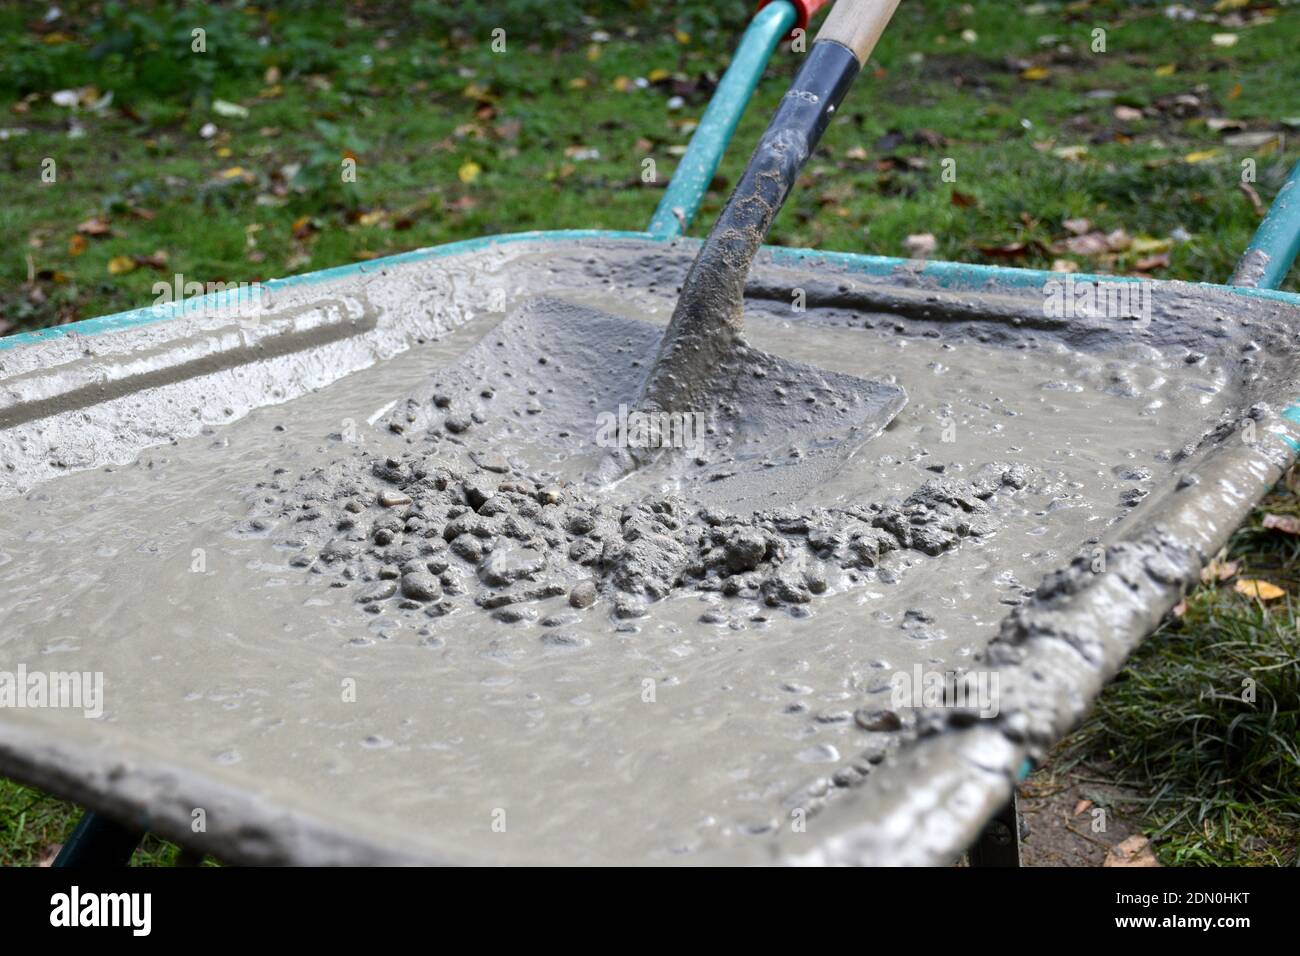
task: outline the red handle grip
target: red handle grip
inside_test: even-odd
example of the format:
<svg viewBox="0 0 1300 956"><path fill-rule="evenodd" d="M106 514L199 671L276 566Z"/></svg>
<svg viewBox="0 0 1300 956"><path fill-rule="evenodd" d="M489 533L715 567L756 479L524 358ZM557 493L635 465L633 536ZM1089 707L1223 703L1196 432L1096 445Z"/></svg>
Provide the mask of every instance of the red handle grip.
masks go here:
<svg viewBox="0 0 1300 956"><path fill-rule="evenodd" d="M817 11L828 4L831 0L788 0L794 7L796 11L796 22L793 29L799 29L806 30L811 19ZM757 10L761 10L774 0L760 0Z"/></svg>

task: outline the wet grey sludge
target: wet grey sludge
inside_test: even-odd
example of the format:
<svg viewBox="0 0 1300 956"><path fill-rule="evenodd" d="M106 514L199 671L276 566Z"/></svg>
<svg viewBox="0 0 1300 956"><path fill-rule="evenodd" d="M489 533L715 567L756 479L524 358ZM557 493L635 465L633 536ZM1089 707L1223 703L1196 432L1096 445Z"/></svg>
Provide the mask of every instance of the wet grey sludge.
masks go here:
<svg viewBox="0 0 1300 956"><path fill-rule="evenodd" d="M755 348L816 369L907 387L908 401L888 426L808 484L788 451L817 444L819 413L802 400L787 405L796 442L770 467L706 426L695 449L606 484L589 480L608 449L597 436L635 398L696 246L535 244L484 256L421 263L296 293L289 334L313 337L300 352L207 360L205 378L166 380L159 366L138 394L122 383L109 404L81 400L0 431L0 595L0 666L102 672L105 713L0 709L0 771L126 816L147 812L156 832L186 839L195 807L207 809L206 849L248 862L941 862L952 857L1021 761L1067 727L1279 467L1266 397L1295 365L1292 323L1265 300L1202 299L1181 285L1162 286L1150 326L1045 318L1037 293L979 299L902 274L878 281L758 259L746 299L746 336ZM120 361L106 339L46 344L34 358L0 355L2 395L55 405L59 375L85 389L157 354L189 363L241 338L216 321L205 327L124 332ZM1001 673L1001 711L991 718L899 706L893 692L899 675L982 671ZM310 325L312 302L337 302L335 325ZM790 313L790 288L807 289L808 312ZM269 320L241 333L258 343L277 331ZM1258 445L1241 443L1241 420L1258 422ZM1108 556L1106 575L1088 570L1098 548ZM325 335L355 319L354 335Z"/></svg>

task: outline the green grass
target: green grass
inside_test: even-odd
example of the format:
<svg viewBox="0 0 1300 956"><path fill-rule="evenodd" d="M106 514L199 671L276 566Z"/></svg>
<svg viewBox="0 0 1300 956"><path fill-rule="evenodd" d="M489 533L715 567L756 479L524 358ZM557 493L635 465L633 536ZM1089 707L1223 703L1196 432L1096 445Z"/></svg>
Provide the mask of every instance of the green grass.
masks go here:
<svg viewBox="0 0 1300 956"><path fill-rule="evenodd" d="M50 854L51 848L60 843L69 835L79 815L76 808L34 789L0 779L0 867L34 865ZM165 866L174 864L180 851L177 846L147 835L133 856L132 864L138 866Z"/></svg>
<svg viewBox="0 0 1300 956"><path fill-rule="evenodd" d="M384 7L297 4L275 13L213 4L101 18L92 6L66 4L63 43L32 32L23 7L0 10L0 100L27 110L2 121L28 131L6 140L0 234L11 253L0 260L0 314L15 331L151 304L153 283L178 273L200 281L254 281L468 237L537 228L641 229L661 194L639 178L643 159L654 158L664 183L733 47L743 15L704 17L700 5L681 4L680 25L697 31L680 43L663 14L627 11L604 18L609 42L591 43L592 26L540 33L535 4L506 3L507 52L491 52L489 14L477 15L475 32L451 31L440 16L404 17ZM1087 271L1129 272L1144 252L1097 259L1052 252L1066 218L1088 217L1098 229L1162 239L1181 228L1192 238L1175 244L1159 276L1223 281L1258 220L1238 186L1240 160L1256 160L1259 195L1270 200L1288 167L1283 151L1227 147L1205 118L1232 118L1256 130L1276 130L1297 111L1284 69L1300 36L1300 9L1281 8L1273 24L1240 29L1235 47L1215 47L1216 24L1171 25L1155 3L1045 4L1049 12L1029 17L1007 2L988 0L949 10L904 4L868 75L851 95L772 232L773 243L903 256L909 233L934 233L937 257L1040 267L1068 258ZM799 58L779 53L693 230L700 235L716 214ZM52 104L53 90L85 85L115 96L102 113ZM68 246L79 222L107 218L113 231L74 256ZM166 264L110 275L110 260L159 253ZM1116 104L1154 108L1149 118L1122 123L1112 116ZM1187 117L1158 106L1179 94L1201 103ZM189 28L207 23L208 54L190 53ZM248 117L222 117L211 105L219 100L244 106ZM1107 53L1090 52L1091 30L1107 29ZM357 183L341 181L343 156L357 158ZM668 75L643 90L626 82L658 71ZM58 182L41 182L42 160L57 163ZM1027 63L1049 70L1041 81L1022 78ZM1009 257L986 251L1023 242L1023 254ZM956 183L941 179L945 158L956 162ZM457 175L468 162L482 170L470 184ZM1088 149L1072 162L1052 152L1075 147ZM1051 36L1071 47L1068 56L1039 40ZM1220 151L1208 161L1187 163L1188 154ZM600 152L596 159L574 159L579 147ZM208 140L198 134L209 121L220 129ZM74 115L86 135L68 138ZM953 205L954 189L975 205Z"/></svg>
<svg viewBox="0 0 1300 956"><path fill-rule="evenodd" d="M1059 749L1067 761L1102 758L1118 772L1117 782L1148 795L1143 809L1161 860L1168 865L1300 865L1300 629L1300 538L1261 526L1262 515L1300 513L1300 498L1283 485L1266 500L1230 543L1227 560L1238 564L1234 578L1197 589L1185 602L1185 610L1144 643L1100 698L1086 725ZM1240 579L1262 579L1288 590L1284 597L1265 603L1237 592L1231 584Z"/></svg>
<svg viewBox="0 0 1300 956"><path fill-rule="evenodd" d="M669 4L500 0L494 4L156 3L63 3L63 20L34 28L43 7L0 6L0 129L25 129L0 142L0 332L32 329L152 304L153 284L178 274L202 282L256 281L470 237L531 229L643 229L743 28L750 4L736 0ZM1090 272L1131 272L1150 252L1129 249L1099 257L1059 252L1067 219L1088 218L1097 229L1170 244L1168 265L1146 264L1157 277L1225 281L1259 219L1239 186L1242 159L1255 160L1259 196L1271 201L1292 159L1279 147L1233 147L1206 119L1235 119L1252 132L1295 133L1293 64L1300 41L1300 7L1277 3L1269 25L1174 24L1161 13L1168 3L1125 0L1033 4L975 0L968 4L904 3L872 62L833 124L772 231L772 243L898 256L911 233L933 233L937 258L1045 268L1062 259ZM1256 859L1247 836L1279 848L1295 808L1265 789L1259 755L1214 770L1207 729L1233 715L1241 732L1267 727L1261 714L1234 714L1225 704L1158 696L1187 677L1235 677L1247 664L1272 661L1274 629L1293 626L1287 610L1257 621L1217 592L1196 597L1178 633L1163 631L1104 701L1098 717L1124 728L1117 695L1151 692L1179 722L1145 726L1141 753L1120 749L1098 724L1086 741L1125 760L1160 796L1151 808L1170 862ZM0 861L25 862L72 825L66 807L0 783ZM691 232L705 233L799 61L779 51ZM55 105L54 91L90 87L114 97L101 111ZM1228 768L1252 786L1228 788L1241 806L1230 811L1205 789ZM78 224L97 217L112 229L74 254ZM1289 583L1300 575L1289 541L1277 570ZM190 52L194 27L206 29L208 53ZM656 160L658 185L639 180L645 158ZM155 257L126 272L109 272L121 258ZM242 105L248 116L222 116L216 101ZM1106 29L1106 53L1090 50L1095 28ZM347 156L358 163L355 184L339 175ZM496 27L506 30L506 53L489 48ZM57 182L40 180L46 158L56 161ZM1140 119L1118 120L1116 106L1143 109ZM1257 539L1244 532L1239 545L1258 557ZM1239 36L1230 48L1211 41L1225 31ZM955 161L956 182L944 181L945 160Z"/></svg>

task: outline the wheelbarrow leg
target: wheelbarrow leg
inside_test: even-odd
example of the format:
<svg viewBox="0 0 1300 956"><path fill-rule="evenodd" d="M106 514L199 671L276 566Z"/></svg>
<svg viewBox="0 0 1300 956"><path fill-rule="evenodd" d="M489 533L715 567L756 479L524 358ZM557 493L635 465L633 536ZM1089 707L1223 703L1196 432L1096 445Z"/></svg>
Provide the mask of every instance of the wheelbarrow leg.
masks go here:
<svg viewBox="0 0 1300 956"><path fill-rule="evenodd" d="M56 867L78 867L111 868L127 866L144 833L138 830L126 827L102 815L87 810L83 815L71 835L64 844L53 864Z"/></svg>
<svg viewBox="0 0 1300 956"><path fill-rule="evenodd" d="M1021 867L1019 823L1016 795L1014 789L1011 798L1001 811L990 820L968 852L968 860L971 867Z"/></svg>

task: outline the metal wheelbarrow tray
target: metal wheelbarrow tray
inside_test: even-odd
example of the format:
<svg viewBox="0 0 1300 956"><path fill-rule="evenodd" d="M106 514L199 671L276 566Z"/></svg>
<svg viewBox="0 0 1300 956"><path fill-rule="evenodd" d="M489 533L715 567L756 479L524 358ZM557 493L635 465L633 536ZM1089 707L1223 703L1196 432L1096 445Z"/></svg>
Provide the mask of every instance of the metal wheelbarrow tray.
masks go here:
<svg viewBox="0 0 1300 956"><path fill-rule="evenodd" d="M608 626L600 641L559 640L541 617L568 613L563 597L538 599L539 614L507 624L412 623L396 614L364 615L348 595L295 564L294 528L250 525L249 514L276 474L291 477L348 444L381 449L400 439L376 425L434 369L452 363L506 315L540 296L663 323L698 243L675 235L699 202L672 192L647 233L535 232L463 242L269 283L270 308L251 309L248 289L0 341L0 672L103 675L95 707L0 706L0 773L234 863L946 863L968 847L1026 772L1084 713L1133 648L1155 627L1300 449L1296 351L1300 296L1255 288L1126 280L773 248L763 252L746 288L749 332L761 348L875 377L895 373L911 401L824 492L847 506L866 499L904 520L923 503L967 515L965 528L865 563L804 605L737 617L719 594L673 594L634 627ZM1294 240L1269 240L1290 212L1279 202L1252 259L1294 253ZM759 16L767 51L790 22L780 2ZM936 674L948 695L926 696Z"/></svg>

